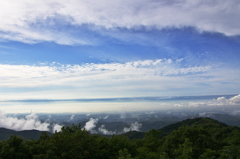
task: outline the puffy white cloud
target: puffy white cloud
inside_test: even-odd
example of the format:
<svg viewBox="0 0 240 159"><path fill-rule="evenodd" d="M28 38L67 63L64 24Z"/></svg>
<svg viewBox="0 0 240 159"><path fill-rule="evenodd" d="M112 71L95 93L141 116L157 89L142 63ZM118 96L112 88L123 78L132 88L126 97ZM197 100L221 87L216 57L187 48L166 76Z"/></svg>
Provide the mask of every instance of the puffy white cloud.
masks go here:
<svg viewBox="0 0 240 159"><path fill-rule="evenodd" d="M228 100L224 97L218 97L216 100L219 102L224 103Z"/></svg>
<svg viewBox="0 0 240 159"><path fill-rule="evenodd" d="M24 130L31 130L33 129L43 131L49 131L49 129L50 123L45 122L41 122L38 118L38 116L34 113L31 114L26 116L25 118L19 118L21 119L14 117L6 116L1 110L0 113L0 127L4 127L5 128L19 131Z"/></svg>
<svg viewBox="0 0 240 159"><path fill-rule="evenodd" d="M240 95L237 95L229 99L227 99L224 97L220 97L215 100L215 104L216 103L219 105L236 105L240 104Z"/></svg>
<svg viewBox="0 0 240 159"><path fill-rule="evenodd" d="M98 132L105 135L109 135L120 134L125 133L131 131L140 131L140 130L142 126L143 125L137 122L133 122L135 123L132 123L128 126L130 127L124 127L122 131L118 132L114 131L110 131L105 128L105 125L101 125L98 129Z"/></svg>
<svg viewBox="0 0 240 159"><path fill-rule="evenodd" d="M87 122L86 123L84 127L86 130L92 132L92 133L96 131L92 130L95 128L98 121L98 119L89 118L91 119Z"/></svg>
<svg viewBox="0 0 240 159"><path fill-rule="evenodd" d="M238 96L235 96L231 98L228 100L227 101L232 104L240 104L240 95L236 95Z"/></svg>
<svg viewBox="0 0 240 159"><path fill-rule="evenodd" d="M90 132L95 134L96 133L104 134L105 135L109 135L120 134L125 133L131 131L140 131L140 130L142 126L143 125L137 122L131 123L129 127L124 127L122 131L119 132L115 131L107 130L105 127L105 125L102 125L96 129L96 126L98 122L98 119L89 118L91 119L87 122L86 123L84 127L87 131L91 131Z"/></svg>
<svg viewBox="0 0 240 159"><path fill-rule="evenodd" d="M60 132L63 126L58 124L54 124L53 129L53 133L58 132Z"/></svg>
<svg viewBox="0 0 240 159"><path fill-rule="evenodd" d="M183 104L183 103L174 104L175 107L201 107L218 106L236 106L240 105L240 95L235 95L237 96L234 96L228 99L225 97L219 97L216 99L211 100L206 102L188 102Z"/></svg>
<svg viewBox="0 0 240 159"><path fill-rule="evenodd" d="M240 13L240 2L237 0L230 0L226 1L220 0L207 0L203 1L199 0L172 0L168 1L162 0L158 1L152 0L133 0L129 1L125 0L117 0L113 1L105 0L95 0L91 1L75 0L44 0L40 1L22 0L17 1L10 0L8 1L0 1L0 22L1 40L12 40L30 43L34 43L44 41L52 41L61 44L73 45L76 44L85 45L94 44L93 39L90 40L87 36L80 32L80 35L76 36L77 29L71 32L66 29L60 28L66 25L74 27L85 25L92 26L91 29L95 31L99 31L99 28L114 29L121 27L123 28L134 29L144 26L150 29L152 28L156 28L160 29L165 28L190 26L198 28L201 31L211 31L223 33L227 35L239 35L240 33L239 29L240 23L238 18Z"/></svg>
<svg viewBox="0 0 240 159"><path fill-rule="evenodd" d="M137 122L134 122L133 124L132 122L129 128L125 127L123 130L124 133L131 131L140 131L140 129L142 126L143 125Z"/></svg>

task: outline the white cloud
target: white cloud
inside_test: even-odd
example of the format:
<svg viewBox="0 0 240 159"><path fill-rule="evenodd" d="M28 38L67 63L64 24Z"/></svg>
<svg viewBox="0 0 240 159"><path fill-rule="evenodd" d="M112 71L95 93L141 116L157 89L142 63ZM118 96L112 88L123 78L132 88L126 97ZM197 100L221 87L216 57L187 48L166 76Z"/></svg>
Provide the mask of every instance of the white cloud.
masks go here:
<svg viewBox="0 0 240 159"><path fill-rule="evenodd" d="M91 119L87 122L86 123L84 127L87 131L89 131L93 133L96 131L92 130L95 128L98 121L98 119L89 118Z"/></svg>
<svg viewBox="0 0 240 159"><path fill-rule="evenodd" d="M240 103L240 95L237 95L229 99L227 99L224 97L220 97L215 100L216 103L217 101L218 105L239 105Z"/></svg>
<svg viewBox="0 0 240 159"><path fill-rule="evenodd" d="M201 90L206 92L200 92L200 94L212 94L220 89L226 91L222 94L233 93L233 89L237 90L236 86L239 81L239 70L219 69L209 66L190 66L186 67L181 66L184 61L165 59L158 59L154 60L147 60L122 63L115 63L95 64L91 63L80 65L63 65L54 63L49 65L14 65L0 64L0 92L1 94L0 99L4 100L16 98L14 99L63 98L61 99L71 98L88 97L93 98L96 94L98 97L145 96L145 92L148 91L148 95L156 96L161 94L155 94L156 91L163 91L166 93L160 95L166 95L167 91L176 93L168 95L178 95L179 92L182 94L188 94L194 90ZM11 94L20 89L19 93ZM33 94L37 94L35 98Z"/></svg>
<svg viewBox="0 0 240 159"><path fill-rule="evenodd" d="M195 74L207 72L211 67L207 66L180 68L176 65L176 63L169 59L161 59L157 60L150 60L122 63L95 64L75 65L63 65L41 66L19 65L0 65L0 87L37 87L54 85L69 86L69 85L76 86L85 86L92 83L94 81L95 84L108 85L112 83L116 86L120 83L135 81L151 81L160 80L166 78L169 80L170 76L179 76L191 74Z"/></svg>
<svg viewBox="0 0 240 159"><path fill-rule="evenodd" d="M86 130L91 132L92 133L100 133L105 135L109 135L120 134L125 133L131 131L140 131L140 130L142 126L143 125L137 122L131 123L129 127L124 127L122 131L121 132L111 131L106 129L105 126L106 125L101 125L97 130L93 130L96 128L96 124L98 123L98 119L89 118L91 119L86 123L84 127Z"/></svg>
<svg viewBox="0 0 240 159"><path fill-rule="evenodd" d="M9 117L1 111L0 112L0 127L4 127L5 128L19 131L24 130L31 130L33 129L43 131L49 131L49 129L50 123L45 122L41 122L38 118L38 116L34 113L31 114L26 116L25 118L19 119L15 117Z"/></svg>
<svg viewBox="0 0 240 159"><path fill-rule="evenodd" d="M58 124L54 124L53 129L53 133L58 132L60 132L63 126Z"/></svg>
<svg viewBox="0 0 240 159"><path fill-rule="evenodd" d="M240 95L236 95L238 96L235 96L231 98L228 100L226 101L228 101L232 104L240 104Z"/></svg>
<svg viewBox="0 0 240 159"><path fill-rule="evenodd" d="M131 131L140 131L140 130L142 126L143 125L137 122L133 122L135 123L131 123L129 127L124 127L122 131L121 132L111 131L107 130L105 127L105 125L102 125L98 128L98 132L105 135L109 135L120 134L125 133Z"/></svg>
<svg viewBox="0 0 240 159"><path fill-rule="evenodd" d="M143 125L137 122L134 122L133 124L132 122L129 128L125 127L123 130L124 133L131 131L140 131L140 130L142 126Z"/></svg>
<svg viewBox="0 0 240 159"><path fill-rule="evenodd" d="M39 1L25 0L13 1L15 0L0 1L0 22L1 40L14 40L29 43L33 43L45 41L52 41L60 44L73 45L77 44L84 45L94 44L95 42L83 33L80 32L80 35L76 36L77 29L71 32L67 29L63 29L62 27L69 25L73 27L78 26L87 25L96 27L91 27L92 30L97 31L101 28L110 29L115 29L120 27L132 29L142 26L149 28L156 28L160 29L168 27L179 27L190 26L198 28L201 31L211 31L223 33L227 35L239 35L240 33L239 29L240 25L239 19L240 9L240 2L237 0L230 0L226 1L220 0L207 0L203 1L199 0L174 0L168 1L162 0L158 1L152 0L130 0L114 0L116 1L102 0L85 1L81 0L45 0Z"/></svg>
<svg viewBox="0 0 240 159"><path fill-rule="evenodd" d="M219 97L216 99L211 100L213 101L201 102L192 102L184 103L184 104L182 103L174 104L175 107L201 107L218 106L236 106L240 105L240 95L235 95L237 96L234 96L228 99L225 97Z"/></svg>
<svg viewBox="0 0 240 159"><path fill-rule="evenodd" d="M107 135L111 135L118 134L114 131L110 131L105 128L105 125L101 125L98 129L98 131L102 134Z"/></svg>

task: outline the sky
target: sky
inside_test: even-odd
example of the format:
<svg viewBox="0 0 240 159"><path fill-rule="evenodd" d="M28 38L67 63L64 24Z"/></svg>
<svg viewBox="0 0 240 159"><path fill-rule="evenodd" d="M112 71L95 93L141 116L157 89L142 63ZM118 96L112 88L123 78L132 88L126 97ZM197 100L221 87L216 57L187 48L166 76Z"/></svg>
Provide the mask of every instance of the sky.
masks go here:
<svg viewBox="0 0 240 159"><path fill-rule="evenodd" d="M44 99L81 99L133 97L141 97L205 95L239 94L240 86L240 1L236 0L131 0L93 0L89 1L79 0L43 0L39 1L25 0L0 1L0 101L15 100Z"/></svg>

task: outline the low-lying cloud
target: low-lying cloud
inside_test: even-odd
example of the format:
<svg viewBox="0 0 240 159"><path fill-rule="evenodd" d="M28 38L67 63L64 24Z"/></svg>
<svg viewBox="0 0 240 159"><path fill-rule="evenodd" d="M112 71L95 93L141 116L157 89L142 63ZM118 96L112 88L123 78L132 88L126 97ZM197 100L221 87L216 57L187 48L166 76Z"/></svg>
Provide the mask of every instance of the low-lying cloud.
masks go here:
<svg viewBox="0 0 240 159"><path fill-rule="evenodd" d="M131 131L140 131L140 129L142 126L143 125L137 122L133 122L135 123L131 123L129 128L127 127L126 126L123 130L124 133Z"/></svg>
<svg viewBox="0 0 240 159"><path fill-rule="evenodd" d="M98 119L89 118L91 119L87 122L86 123L84 127L87 131L94 132L93 128L94 129L95 128L98 121Z"/></svg>
<svg viewBox="0 0 240 159"><path fill-rule="evenodd" d="M97 133L103 134L105 135L109 135L120 134L125 133L131 131L140 131L140 130L142 126L143 125L137 122L132 123L128 126L130 127L124 127L122 131L119 131L107 130L104 124L100 126L97 129L98 118L96 119L90 118L90 120L85 124L84 128L92 133L96 134Z"/></svg>
<svg viewBox="0 0 240 159"><path fill-rule="evenodd" d="M0 127L6 128L9 129L18 131L27 130L32 130L47 131L51 131L50 127L51 125L50 123L46 122L41 122L38 118L37 114L33 113L32 113L24 118L20 118L20 119L16 117L7 116L6 114L1 111L0 112ZM58 131L60 131L62 126L58 124L54 124L53 131L53 132Z"/></svg>
<svg viewBox="0 0 240 159"><path fill-rule="evenodd" d="M53 127L53 132L52 130L53 133L58 132L60 132L63 126L58 124L54 124Z"/></svg>
<svg viewBox="0 0 240 159"><path fill-rule="evenodd" d="M201 107L218 106L236 106L240 105L240 95L235 95L237 96L234 96L228 99L225 97L219 97L216 99L211 100L213 101L201 102L190 102L183 104L179 103L174 105L176 107Z"/></svg>
<svg viewBox="0 0 240 159"><path fill-rule="evenodd" d="M118 133L115 131L110 131L105 128L105 125L101 125L98 129L98 130L101 134L108 135L113 135Z"/></svg>
<svg viewBox="0 0 240 159"><path fill-rule="evenodd" d="M69 120L73 120L75 116L76 115L72 115Z"/></svg>

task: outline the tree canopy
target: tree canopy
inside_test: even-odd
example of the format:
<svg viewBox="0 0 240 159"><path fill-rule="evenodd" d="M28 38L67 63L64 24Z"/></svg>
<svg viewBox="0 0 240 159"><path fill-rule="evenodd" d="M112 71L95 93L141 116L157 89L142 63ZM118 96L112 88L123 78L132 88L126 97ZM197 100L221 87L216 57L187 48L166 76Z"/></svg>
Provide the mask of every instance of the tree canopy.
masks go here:
<svg viewBox="0 0 240 159"><path fill-rule="evenodd" d="M240 130L238 127L228 126L217 121L207 118L198 118L196 119L191 119L171 125L161 130L155 130L153 129L145 133L145 137L142 139L138 139L138 135L134 140L134 134L131 134L131 139L124 135L114 135L109 138L94 134L90 134L87 130L82 129L80 125L75 125L63 127L61 131L50 135L45 132L37 139L27 140L15 135L11 136L9 139L0 142L0 158L17 159L96 159L157 159L161 158L166 159L170 158L183 159L192 159L198 158L202 159L227 158L235 159L240 158Z"/></svg>

